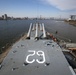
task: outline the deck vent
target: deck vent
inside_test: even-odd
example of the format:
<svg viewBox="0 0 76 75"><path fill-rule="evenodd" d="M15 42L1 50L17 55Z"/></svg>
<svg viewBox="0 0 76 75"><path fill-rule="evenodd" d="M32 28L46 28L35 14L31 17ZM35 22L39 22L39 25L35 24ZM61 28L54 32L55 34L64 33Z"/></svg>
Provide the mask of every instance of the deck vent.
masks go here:
<svg viewBox="0 0 76 75"><path fill-rule="evenodd" d="M12 68L12 71L19 69L17 68L19 67L16 67Z"/></svg>
<svg viewBox="0 0 76 75"><path fill-rule="evenodd" d="M45 66L49 66L51 64L46 62L45 65Z"/></svg>
<svg viewBox="0 0 76 75"><path fill-rule="evenodd" d="M13 53L16 53L18 51L14 50Z"/></svg>
<svg viewBox="0 0 76 75"><path fill-rule="evenodd" d="M29 63L24 62L23 65L23 66L27 66Z"/></svg>
<svg viewBox="0 0 76 75"><path fill-rule="evenodd" d="M2 67L2 66L1 64L0 67L0 71Z"/></svg>

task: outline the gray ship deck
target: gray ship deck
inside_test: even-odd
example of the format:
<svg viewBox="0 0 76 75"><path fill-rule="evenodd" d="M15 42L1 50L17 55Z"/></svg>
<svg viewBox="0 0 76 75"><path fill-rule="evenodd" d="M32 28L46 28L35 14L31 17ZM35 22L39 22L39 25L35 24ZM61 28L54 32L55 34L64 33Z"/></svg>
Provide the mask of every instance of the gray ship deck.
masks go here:
<svg viewBox="0 0 76 75"><path fill-rule="evenodd" d="M5 58L1 65L3 65L0 68L0 75L74 75L74 73L72 69L68 63L66 59L61 50L61 49L57 43L56 43L51 39L47 40L47 39L38 39L40 40L34 39L33 35L34 37L35 35L35 30L30 34L31 39L26 39L22 40L22 39L13 45L10 51L6 57ZM39 35L38 36L42 35L43 33L43 31L38 32ZM43 38L43 36L41 37Z"/></svg>

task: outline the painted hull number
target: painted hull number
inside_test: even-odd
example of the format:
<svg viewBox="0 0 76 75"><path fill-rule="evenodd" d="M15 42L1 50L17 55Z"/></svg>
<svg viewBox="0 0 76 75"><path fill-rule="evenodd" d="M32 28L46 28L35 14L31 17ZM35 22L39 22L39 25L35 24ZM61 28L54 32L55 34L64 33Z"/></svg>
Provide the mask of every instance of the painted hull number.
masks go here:
<svg viewBox="0 0 76 75"><path fill-rule="evenodd" d="M44 52L40 50L40 51L29 50L28 52L30 53L30 54L26 56L26 62L29 63L34 63L35 61L40 64L44 63L45 61L45 53ZM35 56L33 55L36 55L40 57L42 57L42 61L41 61L38 59L33 59L30 61L29 62L29 57Z"/></svg>

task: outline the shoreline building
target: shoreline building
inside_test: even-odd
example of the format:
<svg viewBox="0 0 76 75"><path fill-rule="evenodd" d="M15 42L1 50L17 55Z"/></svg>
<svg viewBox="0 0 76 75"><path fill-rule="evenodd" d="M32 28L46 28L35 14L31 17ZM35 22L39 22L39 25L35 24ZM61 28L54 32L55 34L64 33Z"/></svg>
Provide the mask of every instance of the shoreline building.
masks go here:
<svg viewBox="0 0 76 75"><path fill-rule="evenodd" d="M76 15L70 15L70 19L72 20L76 20Z"/></svg>
<svg viewBox="0 0 76 75"><path fill-rule="evenodd" d="M7 14L4 14L4 19L7 20Z"/></svg>

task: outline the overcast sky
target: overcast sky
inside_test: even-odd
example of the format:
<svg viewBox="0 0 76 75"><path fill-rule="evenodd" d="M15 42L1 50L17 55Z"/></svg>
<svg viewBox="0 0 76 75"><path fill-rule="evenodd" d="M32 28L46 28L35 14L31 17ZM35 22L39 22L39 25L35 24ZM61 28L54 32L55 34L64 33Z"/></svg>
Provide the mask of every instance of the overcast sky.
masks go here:
<svg viewBox="0 0 76 75"><path fill-rule="evenodd" d="M41 15L43 17L61 17L66 18L70 16L68 15L74 15L72 14L76 15L76 0L0 0L0 16L3 14L8 14L8 16L21 17L39 17Z"/></svg>

